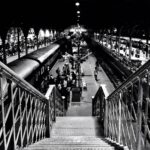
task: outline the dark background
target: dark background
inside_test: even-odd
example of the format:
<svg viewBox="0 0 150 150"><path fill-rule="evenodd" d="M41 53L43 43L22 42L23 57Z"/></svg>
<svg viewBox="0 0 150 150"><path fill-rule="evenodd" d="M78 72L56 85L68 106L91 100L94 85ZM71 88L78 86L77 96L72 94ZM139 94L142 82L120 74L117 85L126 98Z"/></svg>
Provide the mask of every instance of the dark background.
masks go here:
<svg viewBox="0 0 150 150"><path fill-rule="evenodd" d="M77 23L77 15L76 13L77 9L75 5L76 0L51 0L47 1L41 0L33 1L31 0L9 1L6 0L0 3L0 27L12 26L19 25L28 26L45 27L59 29L61 30ZM113 26L130 25L139 24L143 25L148 26L150 25L150 0L78 0L80 4L79 8L81 12L80 22L79 23L86 26L86 27L94 29L98 29L109 26Z"/></svg>

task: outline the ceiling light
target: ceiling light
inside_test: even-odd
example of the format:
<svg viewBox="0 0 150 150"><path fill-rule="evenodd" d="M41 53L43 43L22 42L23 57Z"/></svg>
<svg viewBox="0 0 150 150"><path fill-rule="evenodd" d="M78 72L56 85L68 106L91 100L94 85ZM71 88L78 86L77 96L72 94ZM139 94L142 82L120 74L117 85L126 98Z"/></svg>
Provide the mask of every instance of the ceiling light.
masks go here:
<svg viewBox="0 0 150 150"><path fill-rule="evenodd" d="M81 4L78 2L76 2L75 5L78 6Z"/></svg>
<svg viewBox="0 0 150 150"><path fill-rule="evenodd" d="M80 14L80 11L77 11L77 14Z"/></svg>

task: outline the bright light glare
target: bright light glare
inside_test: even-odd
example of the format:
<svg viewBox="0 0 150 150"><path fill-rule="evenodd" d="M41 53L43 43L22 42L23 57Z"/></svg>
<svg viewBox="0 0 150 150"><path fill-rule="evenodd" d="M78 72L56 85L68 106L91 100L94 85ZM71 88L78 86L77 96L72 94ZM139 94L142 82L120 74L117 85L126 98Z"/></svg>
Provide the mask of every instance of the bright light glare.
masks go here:
<svg viewBox="0 0 150 150"><path fill-rule="evenodd" d="M50 34L49 30L46 30L45 33L45 37L49 37L50 35Z"/></svg>
<svg viewBox="0 0 150 150"><path fill-rule="evenodd" d="M78 6L81 4L78 2L76 2L75 5Z"/></svg>
<svg viewBox="0 0 150 150"><path fill-rule="evenodd" d="M77 11L77 14L80 14L80 11Z"/></svg>

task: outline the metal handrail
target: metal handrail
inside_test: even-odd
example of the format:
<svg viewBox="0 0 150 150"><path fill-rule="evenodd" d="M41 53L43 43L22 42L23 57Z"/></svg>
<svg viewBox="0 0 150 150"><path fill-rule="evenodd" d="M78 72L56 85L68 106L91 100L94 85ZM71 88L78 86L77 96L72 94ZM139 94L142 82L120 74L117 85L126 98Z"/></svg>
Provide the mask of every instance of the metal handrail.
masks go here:
<svg viewBox="0 0 150 150"><path fill-rule="evenodd" d="M107 111L105 111L105 122L107 122L105 130L105 136L109 137L113 140L121 144L128 146L129 149L138 150L142 150L146 148L149 149L150 147L149 134L149 130L150 126L148 125L148 121L150 117L148 111L149 113L150 107L150 103L149 99L150 99L149 91L150 87L149 88L150 74L150 61L149 61L142 66L133 74L121 85L113 92L110 94L106 100L107 101L105 106ZM117 118L113 118L112 114L113 114L118 111ZM117 131L114 136L114 131L113 129L117 124ZM116 105L115 109L113 109L113 105Z"/></svg>
<svg viewBox="0 0 150 150"><path fill-rule="evenodd" d="M51 86L50 87L48 92L45 96L37 90L31 85L23 79L19 77L16 73L9 69L7 66L0 62L0 114L2 121L0 125L0 149L8 150L10 149L15 150L19 147L21 148L25 147L46 137L50 137L51 127L52 129L52 124L56 119L57 114L60 115L64 115L63 106L58 106L62 104L62 101L58 92L57 93L55 85Z"/></svg>
<svg viewBox="0 0 150 150"><path fill-rule="evenodd" d="M133 81L134 83L136 78L138 81L138 79L142 74L147 72L148 70L149 68L150 70L150 60L142 66L134 73L127 78L127 80L123 82L120 86L115 89L115 91L114 91L109 95L108 100L110 96L111 97L113 95L114 95L119 91L120 91L131 84Z"/></svg>
<svg viewBox="0 0 150 150"><path fill-rule="evenodd" d="M118 144L121 145L127 146L129 149L134 150L139 150L150 149L150 126L149 122L150 116L150 93L149 95L150 89L150 60L149 60L135 72L128 77L126 81L125 81L118 87L107 97L103 94L102 93L104 92L99 92L100 88L93 99L93 113L95 116L103 114L100 118L103 118L102 122L104 126L104 134L107 138L112 140ZM104 110L104 114L103 113Z"/></svg>

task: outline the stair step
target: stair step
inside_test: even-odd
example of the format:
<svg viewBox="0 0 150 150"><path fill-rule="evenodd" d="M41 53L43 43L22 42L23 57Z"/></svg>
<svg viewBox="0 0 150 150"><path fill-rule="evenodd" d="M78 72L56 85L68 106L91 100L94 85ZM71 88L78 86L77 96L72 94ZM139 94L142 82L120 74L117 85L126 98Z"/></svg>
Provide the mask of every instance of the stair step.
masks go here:
<svg viewBox="0 0 150 150"><path fill-rule="evenodd" d="M111 146L102 139L96 136L100 130L100 127L97 118L89 117L58 117L56 118L56 122L53 126L51 134L51 138L47 138L42 140L38 142L33 144L23 150L114 150L114 147Z"/></svg>
<svg viewBox="0 0 150 150"><path fill-rule="evenodd" d="M59 136L57 137L49 138L39 141L38 144L63 144L61 145L66 144L71 144L69 143L74 144L89 144L89 145L93 144L104 145L109 145L101 139L96 137L91 136L87 137L89 136L73 136L63 137Z"/></svg>
<svg viewBox="0 0 150 150"><path fill-rule="evenodd" d="M97 133L95 128L95 130L91 129L56 129L52 130L52 135L51 133L52 137L57 136L95 136Z"/></svg>
<svg viewBox="0 0 150 150"><path fill-rule="evenodd" d="M56 147L48 147L44 148L46 147L42 148L44 147L39 148L41 147L35 148L29 148L31 149L26 148L23 150L116 150L112 147L95 147L91 146L90 148L90 146L86 147L82 147L78 146L74 147L70 146L71 147L67 146L68 147L64 146L66 147L58 146L54 146Z"/></svg>
<svg viewBox="0 0 150 150"><path fill-rule="evenodd" d="M70 136L68 137L56 137L44 139L34 144L29 146L30 147L23 149L26 150L113 150L115 149L101 139L96 137L88 137L80 136L78 137L74 136Z"/></svg>

